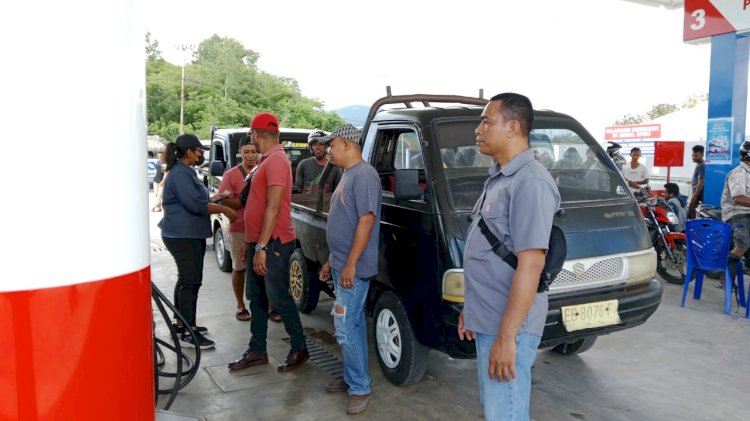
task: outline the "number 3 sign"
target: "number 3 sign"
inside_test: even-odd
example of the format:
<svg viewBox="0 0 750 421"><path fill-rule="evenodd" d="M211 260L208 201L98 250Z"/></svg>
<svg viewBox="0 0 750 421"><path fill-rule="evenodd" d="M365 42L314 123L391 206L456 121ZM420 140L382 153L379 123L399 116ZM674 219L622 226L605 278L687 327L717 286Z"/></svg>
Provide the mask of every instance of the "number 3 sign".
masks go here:
<svg viewBox="0 0 750 421"><path fill-rule="evenodd" d="M684 7L684 26L683 41L695 41L705 39L715 35L733 32L744 32L750 30L750 0L686 0Z"/></svg>

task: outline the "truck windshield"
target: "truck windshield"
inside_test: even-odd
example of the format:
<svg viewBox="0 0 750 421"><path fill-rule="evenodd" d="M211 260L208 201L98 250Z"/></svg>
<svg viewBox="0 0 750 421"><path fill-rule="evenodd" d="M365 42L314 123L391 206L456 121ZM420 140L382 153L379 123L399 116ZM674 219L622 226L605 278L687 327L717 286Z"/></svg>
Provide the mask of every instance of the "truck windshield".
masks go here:
<svg viewBox="0 0 750 421"><path fill-rule="evenodd" d="M611 160L601 147L593 147L594 139L588 141L572 128L551 126L548 122L535 122L537 127L530 135L530 145L536 158L550 173L556 182L563 202L597 201L624 198L629 196L627 186ZM474 130L477 121L444 121L436 125L436 142L439 147L447 190L452 206L456 209L472 209L488 176L488 169L494 162L492 158L481 154L475 144Z"/></svg>

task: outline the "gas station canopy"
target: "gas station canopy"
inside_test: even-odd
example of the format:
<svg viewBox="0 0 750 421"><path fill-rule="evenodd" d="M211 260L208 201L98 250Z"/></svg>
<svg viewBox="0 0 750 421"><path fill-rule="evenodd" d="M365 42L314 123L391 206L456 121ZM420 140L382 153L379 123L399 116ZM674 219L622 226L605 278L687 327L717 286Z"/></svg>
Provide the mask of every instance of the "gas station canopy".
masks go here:
<svg viewBox="0 0 750 421"><path fill-rule="evenodd" d="M657 7L661 7L672 10L673 9L682 8L684 4L684 1L676 0L624 0L636 3Z"/></svg>

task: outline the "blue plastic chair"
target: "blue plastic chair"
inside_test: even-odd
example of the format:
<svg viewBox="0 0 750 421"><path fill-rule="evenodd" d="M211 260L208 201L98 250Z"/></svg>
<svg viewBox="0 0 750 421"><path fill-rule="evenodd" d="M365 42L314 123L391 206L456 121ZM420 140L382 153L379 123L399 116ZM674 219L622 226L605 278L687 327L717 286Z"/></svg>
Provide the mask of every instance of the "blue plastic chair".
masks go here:
<svg viewBox="0 0 750 421"><path fill-rule="evenodd" d="M733 280L728 263L730 243L732 234L731 226L723 222L707 219L697 219L686 221L687 263L686 273L681 306L684 307L690 283L695 272L694 300L699 300L701 295L703 279L705 271L712 271L723 270L725 275L724 279L725 299L724 312L730 315ZM738 298L740 306L745 306L744 281L742 262L740 258L736 262L735 271L738 282Z"/></svg>

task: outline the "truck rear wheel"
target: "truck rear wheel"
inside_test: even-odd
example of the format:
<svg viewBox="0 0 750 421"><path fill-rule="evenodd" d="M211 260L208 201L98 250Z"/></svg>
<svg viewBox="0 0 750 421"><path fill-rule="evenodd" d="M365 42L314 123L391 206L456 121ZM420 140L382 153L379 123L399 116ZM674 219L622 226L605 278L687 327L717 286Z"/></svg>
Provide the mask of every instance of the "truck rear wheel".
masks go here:
<svg viewBox="0 0 750 421"><path fill-rule="evenodd" d="M320 292L318 282L319 284L317 273L309 272L307 261L303 254L301 249L297 248L290 256L289 271L289 289L292 296L299 311L303 313L311 313L317 306Z"/></svg>
<svg viewBox="0 0 750 421"><path fill-rule="evenodd" d="M377 358L382 371L387 379L395 385L409 385L420 381L426 372L429 348L419 343L414 333L402 303L394 293L387 291L380 296L375 307L374 316L375 325L373 331L375 342L377 346Z"/></svg>
<svg viewBox="0 0 750 421"><path fill-rule="evenodd" d="M577 341L570 343L566 343L560 344L551 349L552 351L562 355L572 355L579 354L588 350L593 346L597 338L596 336L588 336Z"/></svg>
<svg viewBox="0 0 750 421"><path fill-rule="evenodd" d="M229 245L225 242L221 227L217 227L214 232L213 240L214 244L214 248L217 265L221 271L226 272L232 272L232 262L230 253L226 246Z"/></svg>

